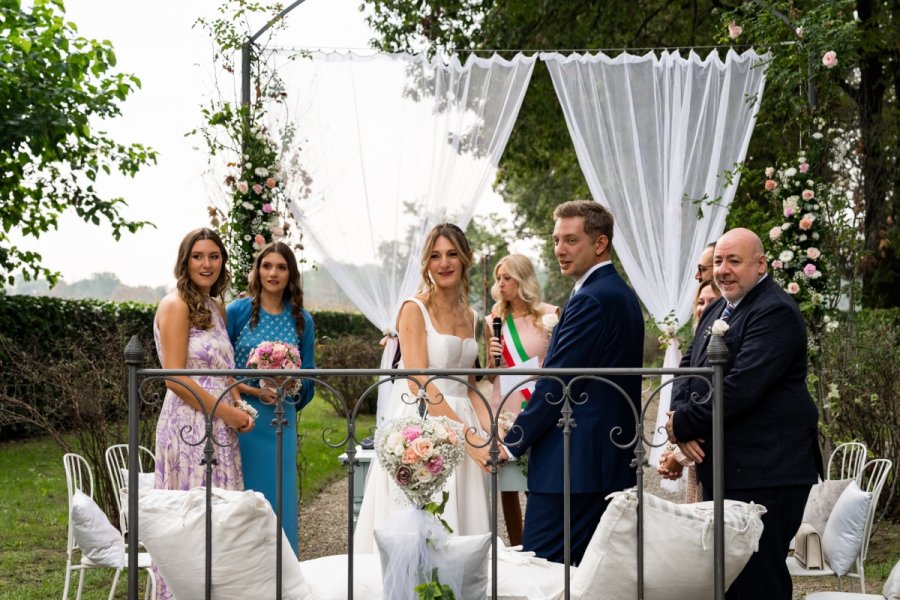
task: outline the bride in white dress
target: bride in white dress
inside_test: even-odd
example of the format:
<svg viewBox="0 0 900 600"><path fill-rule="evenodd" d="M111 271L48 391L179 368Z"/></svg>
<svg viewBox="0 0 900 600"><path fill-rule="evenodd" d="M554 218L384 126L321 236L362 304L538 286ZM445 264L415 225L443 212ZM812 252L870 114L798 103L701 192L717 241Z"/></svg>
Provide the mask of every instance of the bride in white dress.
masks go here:
<svg viewBox="0 0 900 600"><path fill-rule="evenodd" d="M405 301L398 317L398 330L401 353L400 369L442 368L469 368L474 366L478 351L475 333L477 314L467 305L468 271L472 257L465 235L457 226L445 223L434 227L426 239L422 260L422 280L418 295ZM466 430L467 457L448 480L445 489L450 494L443 516L457 536L489 532L488 447L478 448L486 443L480 434L488 420L488 410L481 399L460 382L447 379L440 379L428 384L426 390L429 401L427 405L429 415L449 417L463 424ZM377 462L373 461L369 472L363 501L354 531L354 550L358 553L375 553L374 533L394 511L409 507L409 502ZM415 400L419 386L413 381L399 379L394 384L387 419L417 413ZM415 380L424 383L424 376ZM474 376L468 381L474 385Z"/></svg>

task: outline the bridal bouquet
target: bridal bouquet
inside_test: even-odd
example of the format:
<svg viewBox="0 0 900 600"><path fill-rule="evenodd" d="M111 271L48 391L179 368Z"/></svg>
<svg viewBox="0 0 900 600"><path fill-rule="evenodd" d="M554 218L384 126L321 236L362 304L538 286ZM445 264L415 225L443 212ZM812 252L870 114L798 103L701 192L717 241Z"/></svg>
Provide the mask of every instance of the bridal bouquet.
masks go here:
<svg viewBox="0 0 900 600"><path fill-rule="evenodd" d="M263 341L250 352L246 364L248 368L271 370L299 369L302 363L299 350L293 345L278 341ZM292 381L287 391L292 391L297 386L297 381ZM283 378L276 378L281 386ZM267 383L264 379L261 384L264 388Z"/></svg>
<svg viewBox="0 0 900 600"><path fill-rule="evenodd" d="M414 506L439 516L444 505L432 502L432 497L441 490L452 472L464 458L464 441L461 424L446 417L432 417L425 419L414 416L393 419L381 427L375 443L376 455L381 465Z"/></svg>

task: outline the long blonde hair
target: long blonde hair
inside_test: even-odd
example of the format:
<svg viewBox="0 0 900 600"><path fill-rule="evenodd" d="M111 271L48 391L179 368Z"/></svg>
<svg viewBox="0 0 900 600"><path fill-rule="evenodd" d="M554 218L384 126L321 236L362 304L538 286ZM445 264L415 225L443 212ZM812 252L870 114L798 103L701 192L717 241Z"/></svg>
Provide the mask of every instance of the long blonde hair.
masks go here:
<svg viewBox="0 0 900 600"><path fill-rule="evenodd" d="M218 296L226 290L230 282L230 275L227 267L228 253L219 235L214 231L208 228L201 228L190 231L181 242L174 270L174 274L176 278L176 287L181 297L188 306L190 323L192 327L207 330L213 326L212 313L205 301L206 295L201 292L190 278L188 265L193 247L196 242L202 240L211 240L218 246L222 259L222 266L219 276L210 289L209 296L214 297Z"/></svg>
<svg viewBox="0 0 900 600"><path fill-rule="evenodd" d="M420 269L421 279L418 289L418 293L426 295L428 305L431 305L435 285L428 268L430 258L436 242L439 237L443 237L450 241L458 253L462 264L462 269L459 293L459 301L468 306L469 280L469 270L471 266L473 257L469 243L464 233L457 225L450 223L442 223L433 227L426 238L421 257Z"/></svg>
<svg viewBox="0 0 900 600"><path fill-rule="evenodd" d="M499 268L503 265L510 277L518 283L518 297L525 302L529 313L536 322L541 318L541 309L540 286L536 276L533 264L529 258L520 254L511 254L504 257L498 262L493 271L495 280L490 293L496 302L491 309L491 313L504 319L511 314L512 308L511 304L502 298L497 280Z"/></svg>

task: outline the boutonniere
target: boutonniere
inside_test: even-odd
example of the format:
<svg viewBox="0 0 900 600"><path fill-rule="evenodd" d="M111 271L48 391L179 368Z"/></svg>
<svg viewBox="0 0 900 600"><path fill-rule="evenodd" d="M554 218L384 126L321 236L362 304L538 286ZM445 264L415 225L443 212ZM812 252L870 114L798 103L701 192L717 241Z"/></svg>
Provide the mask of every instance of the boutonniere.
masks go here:
<svg viewBox="0 0 900 600"><path fill-rule="evenodd" d="M559 316L554 312L544 314L541 318L541 322L546 331L547 331L548 335L552 335L553 330L559 321Z"/></svg>
<svg viewBox="0 0 900 600"><path fill-rule="evenodd" d="M729 328L728 324L725 320L721 319L716 319L712 325L707 331L707 336L711 335L724 336Z"/></svg>

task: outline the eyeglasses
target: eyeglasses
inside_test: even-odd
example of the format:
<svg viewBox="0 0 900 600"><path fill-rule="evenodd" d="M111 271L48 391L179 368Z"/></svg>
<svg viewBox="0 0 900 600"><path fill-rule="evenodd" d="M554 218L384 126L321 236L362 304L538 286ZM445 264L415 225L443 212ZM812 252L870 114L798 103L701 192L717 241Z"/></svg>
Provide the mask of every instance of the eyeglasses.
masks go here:
<svg viewBox="0 0 900 600"><path fill-rule="evenodd" d="M697 267L697 271L700 275L704 275L706 272L710 271L713 267L713 265L706 265L698 264Z"/></svg>

